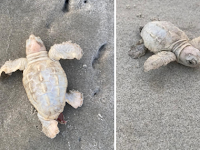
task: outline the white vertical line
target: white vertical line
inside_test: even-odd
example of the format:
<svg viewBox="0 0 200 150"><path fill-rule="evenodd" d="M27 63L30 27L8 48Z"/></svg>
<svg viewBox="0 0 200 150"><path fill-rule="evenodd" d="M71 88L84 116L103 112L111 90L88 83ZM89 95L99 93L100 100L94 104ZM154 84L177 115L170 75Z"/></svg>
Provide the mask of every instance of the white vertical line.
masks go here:
<svg viewBox="0 0 200 150"><path fill-rule="evenodd" d="M116 150L116 80L117 82L116 77L116 0L114 0L114 150Z"/></svg>

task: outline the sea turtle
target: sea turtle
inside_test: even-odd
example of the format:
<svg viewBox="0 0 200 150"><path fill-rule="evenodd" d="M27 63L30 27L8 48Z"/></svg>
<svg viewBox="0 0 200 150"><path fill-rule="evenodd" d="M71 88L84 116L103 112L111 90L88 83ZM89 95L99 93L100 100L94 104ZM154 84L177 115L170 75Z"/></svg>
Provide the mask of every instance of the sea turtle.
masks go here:
<svg viewBox="0 0 200 150"><path fill-rule="evenodd" d="M144 64L144 71L146 72L150 70L160 68L158 67L166 65L169 63L173 61L177 61L177 62L190 67L195 67L200 65L200 52L198 48L200 48L200 37L197 38L190 41L186 34L181 30L177 27L171 23L166 21L155 21L147 23L142 29L141 27L141 34L140 34L142 38L136 45L137 46L132 46L131 50L129 51L129 55L133 57L134 58L138 58L145 54L145 53L147 49L156 54L148 58Z"/></svg>
<svg viewBox="0 0 200 150"><path fill-rule="evenodd" d="M66 102L75 108L81 107L83 102L83 97L81 93L73 90L68 93L66 93L67 86L68 84L66 75L59 62L60 59L81 59L83 54L82 50L79 45L75 44L70 41L60 44L56 44L52 46L48 54L42 40L40 38L33 35L30 35L29 39L26 42L26 58L20 58L13 61L7 61L0 69L0 77L2 72L9 74L18 70L23 70L23 84L27 94L29 100L36 109L38 111L37 115L42 124L42 130L44 134L50 138L54 138L59 132L59 130L57 126L58 122L65 124L66 122L62 113Z"/></svg>

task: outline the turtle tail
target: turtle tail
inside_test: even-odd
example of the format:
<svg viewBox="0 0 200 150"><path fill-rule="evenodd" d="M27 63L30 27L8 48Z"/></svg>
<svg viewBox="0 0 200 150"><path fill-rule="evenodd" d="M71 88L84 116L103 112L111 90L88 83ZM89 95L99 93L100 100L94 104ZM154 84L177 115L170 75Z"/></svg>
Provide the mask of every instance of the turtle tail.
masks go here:
<svg viewBox="0 0 200 150"><path fill-rule="evenodd" d="M140 34L144 26L140 26L139 28Z"/></svg>

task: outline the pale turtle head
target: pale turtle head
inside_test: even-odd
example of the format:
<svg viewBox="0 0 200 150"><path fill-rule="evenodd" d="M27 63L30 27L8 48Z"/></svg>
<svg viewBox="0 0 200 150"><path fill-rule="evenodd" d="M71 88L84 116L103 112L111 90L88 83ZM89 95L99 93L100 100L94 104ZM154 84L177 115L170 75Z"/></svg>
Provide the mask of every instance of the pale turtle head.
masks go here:
<svg viewBox="0 0 200 150"><path fill-rule="evenodd" d="M42 39L41 41L40 37L37 37L32 34L33 35L30 35L29 39L26 40L26 55L27 55L38 52L42 51L46 51L46 49L44 45Z"/></svg>
<svg viewBox="0 0 200 150"><path fill-rule="evenodd" d="M179 56L179 62L184 65L191 67L196 67L200 65L200 51L192 46L188 46L184 48L181 52Z"/></svg>

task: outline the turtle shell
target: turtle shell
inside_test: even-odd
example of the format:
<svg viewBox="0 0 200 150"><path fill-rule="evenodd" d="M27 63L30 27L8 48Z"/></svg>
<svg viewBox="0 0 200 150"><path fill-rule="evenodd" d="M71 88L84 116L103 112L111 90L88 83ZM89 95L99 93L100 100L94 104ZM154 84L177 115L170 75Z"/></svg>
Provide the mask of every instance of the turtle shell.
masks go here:
<svg viewBox="0 0 200 150"><path fill-rule="evenodd" d="M65 105L65 97L67 85L67 79L66 75L59 62L57 61L53 61L47 57L45 60L36 61L36 62L29 63L23 73L23 84L27 94L30 101L34 106L40 115L44 117L46 119L56 119L63 110Z"/></svg>
<svg viewBox="0 0 200 150"><path fill-rule="evenodd" d="M162 51L172 51L175 49L177 49L183 45L186 45L185 42L188 43L189 38L187 36L184 32L177 27L171 23L166 21L152 21L154 22L150 22L144 26L141 32L141 36L143 39L145 47L149 49L151 51L155 53Z"/></svg>

